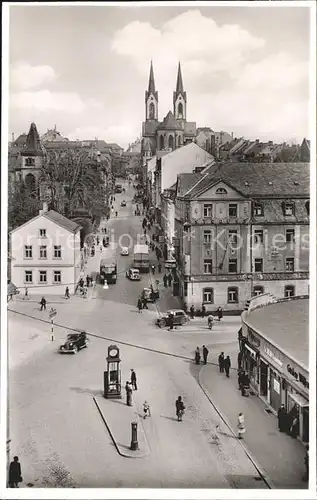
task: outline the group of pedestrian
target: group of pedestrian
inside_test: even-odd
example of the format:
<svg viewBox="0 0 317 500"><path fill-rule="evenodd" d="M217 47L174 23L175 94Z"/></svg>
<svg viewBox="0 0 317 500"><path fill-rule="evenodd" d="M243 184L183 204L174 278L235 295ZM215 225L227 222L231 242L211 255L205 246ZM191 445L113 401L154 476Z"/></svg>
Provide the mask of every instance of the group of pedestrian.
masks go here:
<svg viewBox="0 0 317 500"><path fill-rule="evenodd" d="M171 272L167 273L165 273L163 277L163 283L165 288L173 286L172 285L173 277Z"/></svg>
<svg viewBox="0 0 317 500"><path fill-rule="evenodd" d="M137 304L137 308L139 312L140 313L141 313L143 309L148 309L147 300L146 296L145 295L141 295L138 299Z"/></svg>
<svg viewBox="0 0 317 500"><path fill-rule="evenodd" d="M216 316L218 317L218 321L222 321L221 320L223 316L223 309L220 307L218 307L216 311ZM189 314L192 320L194 318L196 314L195 306L192 304L189 310ZM205 317L207 312L204 304L202 304L201 309L201 317ZM208 318L213 317L207 322L209 323L213 322L214 318L214 317L211 313L208 317Z"/></svg>
<svg viewBox="0 0 317 500"><path fill-rule="evenodd" d="M220 373L224 373L225 372L227 378L229 378L231 363L230 357L228 354L225 358L224 352L221 352L219 356L218 357L218 364L220 372Z"/></svg>
<svg viewBox="0 0 317 500"><path fill-rule="evenodd" d="M278 411L278 427L280 432L284 432L295 438L299 435L299 414L298 409L296 405L288 412L287 411L284 404L281 405Z"/></svg>
<svg viewBox="0 0 317 500"><path fill-rule="evenodd" d="M207 359L209 351L205 345L202 346L203 364L206 365L207 363ZM195 364L199 365L201 361L201 356L199 347L197 347L195 351Z"/></svg>

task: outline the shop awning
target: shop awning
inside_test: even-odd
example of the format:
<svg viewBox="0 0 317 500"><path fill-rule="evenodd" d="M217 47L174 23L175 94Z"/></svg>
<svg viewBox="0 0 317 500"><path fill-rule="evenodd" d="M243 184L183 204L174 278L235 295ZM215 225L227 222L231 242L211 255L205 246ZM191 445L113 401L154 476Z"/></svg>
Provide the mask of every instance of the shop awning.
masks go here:
<svg viewBox="0 0 317 500"><path fill-rule="evenodd" d="M288 397L291 397L295 402L296 403L301 407L309 407L309 402L306 398L299 394L293 393L288 392Z"/></svg>

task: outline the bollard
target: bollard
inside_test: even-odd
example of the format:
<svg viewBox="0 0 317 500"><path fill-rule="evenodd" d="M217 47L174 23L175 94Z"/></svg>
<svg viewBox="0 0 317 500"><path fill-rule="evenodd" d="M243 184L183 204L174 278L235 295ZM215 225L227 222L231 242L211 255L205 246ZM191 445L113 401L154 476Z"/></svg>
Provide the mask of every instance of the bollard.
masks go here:
<svg viewBox="0 0 317 500"><path fill-rule="evenodd" d="M135 451L139 449L137 437L137 422L132 422L131 425L132 434L131 441L130 449Z"/></svg>

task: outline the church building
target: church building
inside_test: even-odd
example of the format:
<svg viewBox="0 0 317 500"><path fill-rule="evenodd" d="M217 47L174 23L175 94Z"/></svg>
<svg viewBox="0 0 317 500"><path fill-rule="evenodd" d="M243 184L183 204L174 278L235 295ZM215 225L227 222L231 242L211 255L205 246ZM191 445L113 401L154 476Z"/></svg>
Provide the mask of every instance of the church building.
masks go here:
<svg viewBox="0 0 317 500"><path fill-rule="evenodd" d="M173 93L173 114L170 110L161 123L159 120L159 96L155 86L153 66L151 61L148 90L145 93L145 120L142 127L142 144L141 153L144 160L148 159L155 155L158 151L164 151L169 152L184 145L194 141L196 136L196 122L187 122L187 95L184 89L180 62L178 66L176 89Z"/></svg>

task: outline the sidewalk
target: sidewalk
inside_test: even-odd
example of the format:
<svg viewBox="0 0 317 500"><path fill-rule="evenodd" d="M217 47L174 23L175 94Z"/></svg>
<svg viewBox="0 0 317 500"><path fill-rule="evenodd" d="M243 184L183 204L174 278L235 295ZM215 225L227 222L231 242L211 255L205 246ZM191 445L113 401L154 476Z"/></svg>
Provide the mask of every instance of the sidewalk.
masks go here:
<svg viewBox="0 0 317 500"><path fill-rule="evenodd" d="M246 432L241 442L255 462L260 465L268 478L275 488L294 489L304 489L308 487L307 483L302 481L305 470L304 460L305 450L301 442L283 433L279 432L276 417L272 414L267 414L264 410L266 405L256 396L242 397L237 387L237 373L232 370L229 380L224 374L220 374L217 366L207 365L200 370L199 377L199 382L204 391L209 395L212 403L230 426L234 434L237 435L237 420L239 412L243 412L245 417Z"/></svg>

